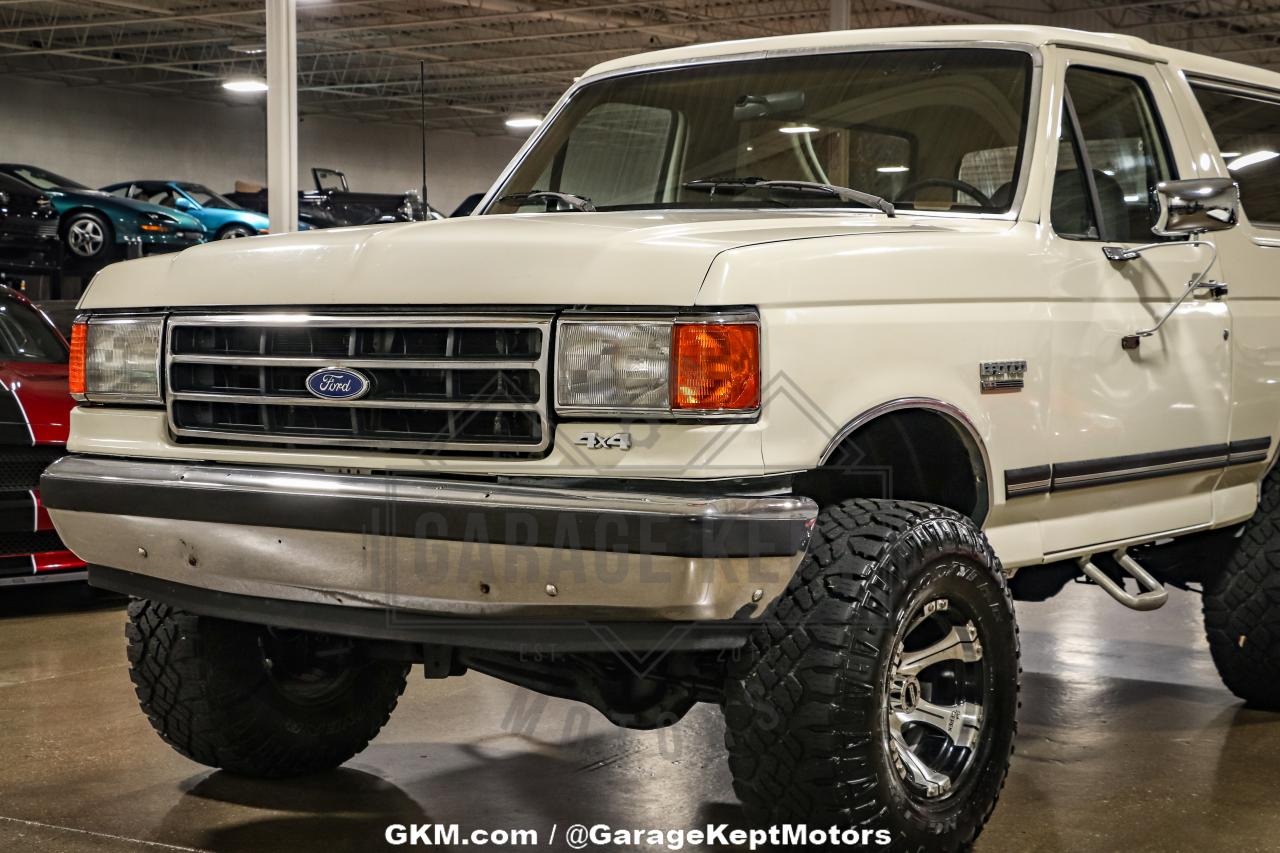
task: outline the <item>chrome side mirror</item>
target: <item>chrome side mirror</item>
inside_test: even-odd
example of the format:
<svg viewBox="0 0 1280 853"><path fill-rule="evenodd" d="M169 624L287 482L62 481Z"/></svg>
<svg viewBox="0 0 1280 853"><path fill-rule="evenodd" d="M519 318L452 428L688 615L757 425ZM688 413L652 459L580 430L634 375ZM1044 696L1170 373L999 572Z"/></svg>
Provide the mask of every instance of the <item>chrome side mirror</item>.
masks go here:
<svg viewBox="0 0 1280 853"><path fill-rule="evenodd" d="M1231 178L1196 178L1184 180L1167 181L1157 184L1156 191L1159 207L1159 218L1151 230L1156 236L1167 237L1223 230L1234 227L1238 223L1239 189Z"/></svg>

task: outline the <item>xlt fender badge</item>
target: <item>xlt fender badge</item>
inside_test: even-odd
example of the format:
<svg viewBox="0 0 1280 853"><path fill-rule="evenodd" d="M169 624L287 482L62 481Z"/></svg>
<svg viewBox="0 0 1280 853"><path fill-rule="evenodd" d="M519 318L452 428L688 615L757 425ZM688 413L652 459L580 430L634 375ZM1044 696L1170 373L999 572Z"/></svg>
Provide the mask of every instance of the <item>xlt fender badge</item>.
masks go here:
<svg viewBox="0 0 1280 853"><path fill-rule="evenodd" d="M625 432L612 434L607 436L596 432L586 433L575 439L575 443L589 450L607 449L611 448L625 451L630 449L632 445L631 435Z"/></svg>
<svg viewBox="0 0 1280 853"><path fill-rule="evenodd" d="M980 385L982 393L1014 392L1020 390L1024 387L1027 364L1026 360L1010 360L1012 361L984 362L980 364Z"/></svg>

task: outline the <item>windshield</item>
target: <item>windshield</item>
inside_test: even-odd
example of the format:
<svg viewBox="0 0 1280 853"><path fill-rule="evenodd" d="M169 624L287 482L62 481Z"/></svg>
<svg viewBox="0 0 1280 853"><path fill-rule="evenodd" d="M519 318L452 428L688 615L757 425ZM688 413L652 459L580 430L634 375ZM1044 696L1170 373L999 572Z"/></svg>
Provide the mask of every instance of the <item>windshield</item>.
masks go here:
<svg viewBox="0 0 1280 853"><path fill-rule="evenodd" d="M341 171L324 168L313 168L312 172L318 190L348 191L348 186L345 174Z"/></svg>
<svg viewBox="0 0 1280 853"><path fill-rule="evenodd" d="M825 193L751 186L766 181L808 181L851 188L883 197L905 210L1005 212L1013 205L1028 115L1033 64L1027 52L1001 49L941 48L794 56L724 62L626 75L585 86L562 111L500 189L486 214L555 209L544 197L525 198L523 194L540 191L568 193L589 200L597 210L725 207L866 207L861 203Z"/></svg>
<svg viewBox="0 0 1280 853"><path fill-rule="evenodd" d="M203 207L209 208L230 209L234 210L241 209L239 205L219 194L210 190L202 185L186 183L178 184L179 188L189 196L198 204Z"/></svg>
<svg viewBox="0 0 1280 853"><path fill-rule="evenodd" d="M68 353L62 340L35 310L11 297L0 299L0 360L59 363L68 361Z"/></svg>
<svg viewBox="0 0 1280 853"><path fill-rule="evenodd" d="M85 190L90 188L78 182L38 168L22 165L11 165L4 167L6 171L29 184L43 190L55 190L61 188Z"/></svg>

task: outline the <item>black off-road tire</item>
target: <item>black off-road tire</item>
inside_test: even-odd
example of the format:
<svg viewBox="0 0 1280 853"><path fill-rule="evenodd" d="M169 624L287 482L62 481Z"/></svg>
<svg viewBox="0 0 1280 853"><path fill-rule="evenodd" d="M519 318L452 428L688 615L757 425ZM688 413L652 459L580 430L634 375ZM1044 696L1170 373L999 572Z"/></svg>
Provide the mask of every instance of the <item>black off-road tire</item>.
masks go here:
<svg viewBox="0 0 1280 853"><path fill-rule="evenodd" d="M200 616L155 601L133 600L128 607L129 623L126 629L131 676L141 707L160 736L180 753L194 761L241 775L269 778L293 776L335 768L362 751L386 723L407 683L408 663L367 658L359 642L288 632L289 637L335 643L347 650L342 670L327 682L320 676L301 693L282 683L264 652L264 639L279 636L260 626Z"/></svg>
<svg viewBox="0 0 1280 853"><path fill-rule="evenodd" d="M1280 711L1280 473L1273 470L1262 483L1261 501L1256 513L1247 523L1221 570L1206 583L1203 598L1203 609L1206 634L1214 662L1226 687L1254 707Z"/></svg>
<svg viewBox="0 0 1280 853"><path fill-rule="evenodd" d="M753 821L888 830L894 851L955 851L972 842L990 817L1006 778L1015 735L1020 683L1020 651L1012 601L1002 569L983 533L968 519L946 508L913 502L856 499L825 508L818 517L809 551L783 596L772 606L739 660L732 665L725 696L726 740L735 790ZM912 789L894 759L888 736L889 676L897 669L899 642L929 603L947 599L955 612L965 611L980 640L983 719L970 759L948 794L938 796Z"/></svg>

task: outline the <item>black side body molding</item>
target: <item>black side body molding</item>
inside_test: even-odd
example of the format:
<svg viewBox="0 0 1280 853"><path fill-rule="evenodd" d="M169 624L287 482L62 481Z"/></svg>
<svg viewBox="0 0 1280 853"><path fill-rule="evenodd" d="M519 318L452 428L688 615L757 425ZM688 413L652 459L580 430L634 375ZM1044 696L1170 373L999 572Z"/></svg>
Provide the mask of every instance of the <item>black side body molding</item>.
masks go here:
<svg viewBox="0 0 1280 853"><path fill-rule="evenodd" d="M1265 461L1271 444L1269 436L1212 445L1059 463L1006 470L1004 474L1007 498L1128 482Z"/></svg>

